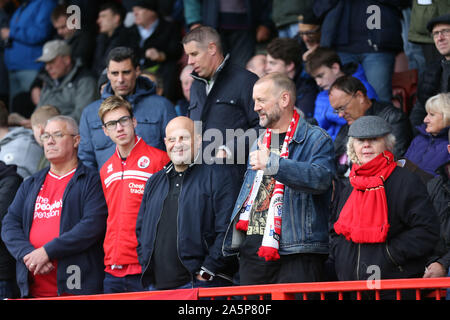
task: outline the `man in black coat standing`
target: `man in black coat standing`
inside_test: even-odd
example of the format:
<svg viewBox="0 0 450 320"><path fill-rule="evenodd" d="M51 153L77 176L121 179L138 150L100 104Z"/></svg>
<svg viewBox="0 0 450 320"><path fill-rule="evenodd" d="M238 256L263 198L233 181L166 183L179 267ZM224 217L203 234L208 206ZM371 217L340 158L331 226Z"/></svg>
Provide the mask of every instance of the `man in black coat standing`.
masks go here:
<svg viewBox="0 0 450 320"><path fill-rule="evenodd" d="M249 146L258 135L257 131L260 127L258 114L254 110L254 103L252 99L253 85L258 80L258 76L237 65L230 63L229 55L224 56L218 31L210 27L202 26L192 30L182 40L185 52L188 57L188 64L193 66L194 70L191 75L194 79L190 92L190 105L188 109L188 116L195 121L201 121L203 134L208 130L213 129L209 133L221 133L221 138L214 134L215 140L211 142L218 148L211 148L215 153L211 157L227 157L227 163L231 162L242 166L242 174L245 169ZM209 134L204 135L204 141L209 139Z"/></svg>

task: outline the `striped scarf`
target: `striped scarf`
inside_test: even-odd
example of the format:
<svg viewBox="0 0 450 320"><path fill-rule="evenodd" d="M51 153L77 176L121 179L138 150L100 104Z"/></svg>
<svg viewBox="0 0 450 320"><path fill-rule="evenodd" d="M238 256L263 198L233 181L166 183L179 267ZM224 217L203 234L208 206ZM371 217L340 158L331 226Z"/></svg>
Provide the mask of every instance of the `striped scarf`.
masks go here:
<svg viewBox="0 0 450 320"><path fill-rule="evenodd" d="M271 197L267 217L266 224L263 237L262 244L258 251L258 256L265 258L266 261L277 260L280 258L278 251L281 234L282 217L282 213L284 194L284 184L276 180ZM247 231L250 214L263 179L264 170L257 170L250 193L241 209L238 223L236 225L236 229L243 231ZM299 119L299 115L294 108L293 117L286 133L281 152L280 158L288 158L289 154L288 146L294 135ZM267 128L263 142L270 149L272 135L272 130Z"/></svg>

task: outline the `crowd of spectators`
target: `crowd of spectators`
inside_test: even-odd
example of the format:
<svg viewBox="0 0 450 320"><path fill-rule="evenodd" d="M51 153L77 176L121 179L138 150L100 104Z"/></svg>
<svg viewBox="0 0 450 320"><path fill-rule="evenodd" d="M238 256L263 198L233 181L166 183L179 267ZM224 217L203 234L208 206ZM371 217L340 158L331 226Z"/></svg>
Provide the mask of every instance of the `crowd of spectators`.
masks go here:
<svg viewBox="0 0 450 320"><path fill-rule="evenodd" d="M368 279L368 266L379 266L382 278L450 277L450 5L443 1L399 0L394 1L306 0L101 0L0 0L0 230L0 298L53 296L248 284ZM417 88L408 101L409 109L398 105L393 93L393 75L409 71L417 75Z"/></svg>

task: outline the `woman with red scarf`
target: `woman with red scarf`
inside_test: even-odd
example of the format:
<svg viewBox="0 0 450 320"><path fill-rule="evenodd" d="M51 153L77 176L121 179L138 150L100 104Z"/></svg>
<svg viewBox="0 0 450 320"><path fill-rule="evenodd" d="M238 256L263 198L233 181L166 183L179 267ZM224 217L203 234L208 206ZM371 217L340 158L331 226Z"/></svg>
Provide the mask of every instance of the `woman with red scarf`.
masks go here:
<svg viewBox="0 0 450 320"><path fill-rule="evenodd" d="M436 213L427 196L426 188L418 176L407 169L397 166L392 153L395 143L395 138L392 134L390 125L378 116L364 116L355 121L349 128L347 149L347 153L353 164L349 177L349 185L340 192L334 201L331 228L331 246L330 257L333 261L338 280L356 280L422 277L428 257L431 255L439 236L439 226ZM381 292L382 298L393 298L392 292Z"/></svg>

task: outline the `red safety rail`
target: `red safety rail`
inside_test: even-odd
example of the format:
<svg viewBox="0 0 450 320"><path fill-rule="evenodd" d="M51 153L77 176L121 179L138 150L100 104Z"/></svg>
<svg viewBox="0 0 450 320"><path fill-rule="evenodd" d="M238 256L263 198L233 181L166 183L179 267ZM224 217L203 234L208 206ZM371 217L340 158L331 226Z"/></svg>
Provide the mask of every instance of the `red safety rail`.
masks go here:
<svg viewBox="0 0 450 320"><path fill-rule="evenodd" d="M337 300L344 300L347 293L352 293L355 295L354 299L359 300L363 300L363 294L368 292L374 294L374 299L379 300L382 292L386 290L394 290L397 301L402 299L402 291L407 290L414 290L416 300L427 299L434 299L438 300L445 299L445 289L450 288L450 277L444 278L390 279L375 281L349 281L327 282L300 283L263 285L241 286L208 288L186 289L144 292L93 295L69 296L41 299L38 300L195 300L201 298L207 298L214 299L218 298L237 299L242 299L247 300L248 298L281 300L304 299L309 299L313 295L322 300L332 299Z"/></svg>

